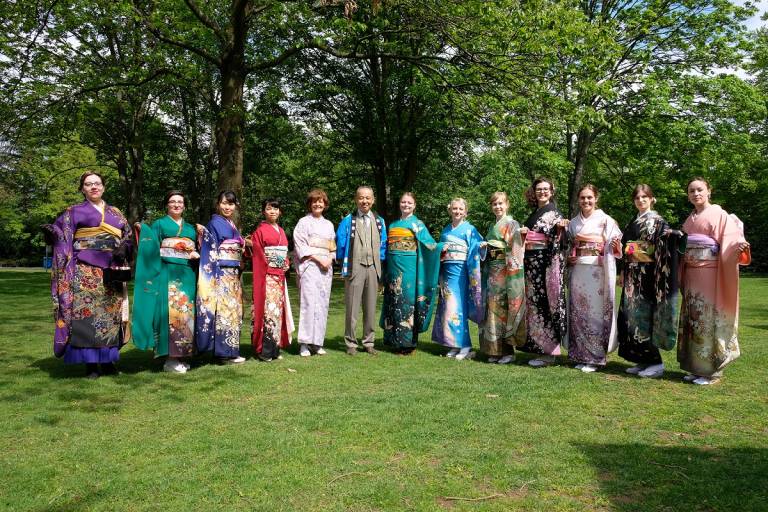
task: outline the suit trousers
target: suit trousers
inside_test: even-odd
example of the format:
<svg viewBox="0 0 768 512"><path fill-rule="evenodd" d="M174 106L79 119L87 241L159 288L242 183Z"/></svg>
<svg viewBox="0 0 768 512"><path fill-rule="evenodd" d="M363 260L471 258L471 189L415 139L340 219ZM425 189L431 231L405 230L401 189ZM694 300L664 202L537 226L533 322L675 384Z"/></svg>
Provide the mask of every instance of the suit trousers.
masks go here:
<svg viewBox="0 0 768 512"><path fill-rule="evenodd" d="M374 265L365 266L357 263L352 269L351 275L345 279L345 342L347 347L358 347L356 333L357 319L362 305L363 317L363 333L362 344L366 347L373 347L375 334L377 297L378 293L378 276Z"/></svg>

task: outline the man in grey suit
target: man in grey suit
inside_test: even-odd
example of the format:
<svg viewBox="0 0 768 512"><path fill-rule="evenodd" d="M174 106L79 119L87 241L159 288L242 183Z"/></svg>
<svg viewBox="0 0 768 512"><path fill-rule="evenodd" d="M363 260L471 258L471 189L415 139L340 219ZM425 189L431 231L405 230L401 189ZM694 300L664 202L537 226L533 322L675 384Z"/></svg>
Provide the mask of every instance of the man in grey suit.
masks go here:
<svg viewBox="0 0 768 512"><path fill-rule="evenodd" d="M369 354L375 355L374 343L376 319L376 307L378 291L378 284L382 275L382 263L386 254L386 228L383 218L374 214L371 209L375 202L373 190L366 185L357 188L355 199L357 206L356 211L346 216L340 223L336 234L337 252L337 260L342 262L342 276L345 280L345 340L348 355L356 355L358 342L355 334L358 314L362 306L363 314L363 332L362 345Z"/></svg>

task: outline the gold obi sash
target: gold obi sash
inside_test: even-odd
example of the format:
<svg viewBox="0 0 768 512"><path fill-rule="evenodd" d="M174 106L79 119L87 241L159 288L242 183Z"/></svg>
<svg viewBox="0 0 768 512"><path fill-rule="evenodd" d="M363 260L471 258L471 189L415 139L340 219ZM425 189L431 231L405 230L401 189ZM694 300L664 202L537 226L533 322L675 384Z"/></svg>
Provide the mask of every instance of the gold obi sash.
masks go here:
<svg viewBox="0 0 768 512"><path fill-rule="evenodd" d="M604 251L605 243L601 235L584 235L578 234L575 238L575 243L572 255L577 258L576 264L600 265L602 256Z"/></svg>
<svg viewBox="0 0 768 512"><path fill-rule="evenodd" d="M288 246L264 246L264 251L268 267L272 268L281 269L285 269L285 263L288 253Z"/></svg>
<svg viewBox="0 0 768 512"><path fill-rule="evenodd" d="M235 266L239 266L242 258L243 248L239 240L231 239L226 239L219 246L217 255L219 263L225 265L230 264Z"/></svg>
<svg viewBox="0 0 768 512"><path fill-rule="evenodd" d="M467 260L468 252L469 248L466 244L454 242L446 242L440 257L441 262L462 262Z"/></svg>
<svg viewBox="0 0 768 512"><path fill-rule="evenodd" d="M309 238L308 243L309 247L307 251L307 255L321 255L326 256L330 255L336 251L336 243L334 238L329 238L331 239L314 236Z"/></svg>
<svg viewBox="0 0 768 512"><path fill-rule="evenodd" d="M655 246L647 241L639 240L632 240L627 243L624 251L626 255L631 263L652 263L654 260Z"/></svg>
<svg viewBox="0 0 768 512"><path fill-rule="evenodd" d="M160 244L160 257L183 259L187 260L191 259L191 253L195 251L195 242L191 239L184 237L170 237L162 240Z"/></svg>
<svg viewBox="0 0 768 512"><path fill-rule="evenodd" d="M415 237L410 229L397 227L394 227L389 230L387 241L388 247L390 251L413 252L417 252L417 243Z"/></svg>
<svg viewBox="0 0 768 512"><path fill-rule="evenodd" d="M549 238L545 234L529 230L525 238L525 251L542 250L547 249Z"/></svg>
<svg viewBox="0 0 768 512"><path fill-rule="evenodd" d="M116 247L122 235L121 229L104 222L105 211L101 212L102 217L99 226L93 227L85 227L77 229L74 234L73 250L79 250L111 251Z"/></svg>

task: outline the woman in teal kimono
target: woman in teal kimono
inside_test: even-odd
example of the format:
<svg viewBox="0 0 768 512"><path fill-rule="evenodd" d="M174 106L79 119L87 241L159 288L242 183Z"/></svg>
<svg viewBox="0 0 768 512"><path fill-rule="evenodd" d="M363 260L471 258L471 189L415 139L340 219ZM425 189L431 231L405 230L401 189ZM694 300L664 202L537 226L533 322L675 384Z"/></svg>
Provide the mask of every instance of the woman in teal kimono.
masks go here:
<svg viewBox="0 0 768 512"><path fill-rule="evenodd" d="M489 202L496 219L495 224L491 226L487 235L487 250L483 265L483 289L485 308L485 317L479 328L481 351L488 356L488 361L492 363L507 364L514 360L514 347L524 345L526 338L525 309L525 283L523 267L524 247L519 223L507 214L509 203L505 192L496 192L490 196Z"/></svg>
<svg viewBox="0 0 768 512"><path fill-rule="evenodd" d="M200 257L196 243L197 231L195 226L184 221L182 215L185 205L185 197L180 191L171 191L166 196L167 216L160 218L150 226L143 224L140 230L134 296L134 313L132 328L134 344L142 350L154 349L156 357L168 356L163 370L176 373L186 373L190 365L183 360L195 354L195 330L196 268Z"/></svg>
<svg viewBox="0 0 768 512"><path fill-rule="evenodd" d="M414 195L410 192L405 192L400 199L401 218L390 224L387 239L387 253L384 277L384 296L380 324L384 331L384 344L393 347L397 353L405 355L411 354L416 347L418 334L427 330L430 322L439 272L440 248L431 236L424 223L413 214L416 205Z"/></svg>
<svg viewBox="0 0 768 512"><path fill-rule="evenodd" d="M440 254L441 262L439 281L439 297L435 321L432 332L432 341L452 348L446 356L461 360L473 357L468 320L481 323L484 313L482 299L480 262L482 237L473 225L465 220L468 210L466 200L462 198L454 198L448 206L452 222L443 229L440 239L444 244Z"/></svg>

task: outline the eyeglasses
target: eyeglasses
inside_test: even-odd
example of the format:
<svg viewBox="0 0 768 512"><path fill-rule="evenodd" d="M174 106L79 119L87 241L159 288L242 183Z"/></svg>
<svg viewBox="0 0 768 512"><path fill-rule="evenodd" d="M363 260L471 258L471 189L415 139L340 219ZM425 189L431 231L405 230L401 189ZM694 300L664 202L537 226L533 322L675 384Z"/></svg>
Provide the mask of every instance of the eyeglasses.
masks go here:
<svg viewBox="0 0 768 512"><path fill-rule="evenodd" d="M176 205L176 204L180 205L184 205L184 201L182 200L174 200L172 201L168 201L168 203L166 204L172 205Z"/></svg>
<svg viewBox="0 0 768 512"><path fill-rule="evenodd" d="M548 188L538 188L534 190L536 191L534 192L539 193L550 192L550 189Z"/></svg>
<svg viewBox="0 0 768 512"><path fill-rule="evenodd" d="M100 182L84 182L83 185L84 188L97 187L101 187L104 185Z"/></svg>

